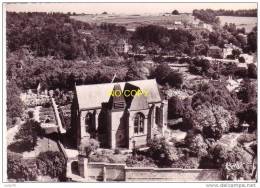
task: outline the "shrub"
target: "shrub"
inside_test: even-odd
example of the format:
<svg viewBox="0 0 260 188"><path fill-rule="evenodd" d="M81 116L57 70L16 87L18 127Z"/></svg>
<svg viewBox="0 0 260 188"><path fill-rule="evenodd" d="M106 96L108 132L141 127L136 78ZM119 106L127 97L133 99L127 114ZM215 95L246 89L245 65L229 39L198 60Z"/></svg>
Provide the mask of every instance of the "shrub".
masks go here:
<svg viewBox="0 0 260 188"><path fill-rule="evenodd" d="M120 154L115 154L111 151L102 150L100 153L100 151L96 151L96 152L90 155L89 156L89 161L94 162L98 162L115 163L125 163L126 159L126 155Z"/></svg>
<svg viewBox="0 0 260 188"><path fill-rule="evenodd" d="M20 154L12 153L13 152L8 152L7 157L7 173L8 179L14 179L18 181L35 181L37 177L38 173L37 167L35 161L36 160L24 160Z"/></svg>
<svg viewBox="0 0 260 188"><path fill-rule="evenodd" d="M150 158L143 155L136 155L138 156L133 157L135 156L128 156L126 160L126 165L130 167L157 167L157 166L154 162L154 160Z"/></svg>

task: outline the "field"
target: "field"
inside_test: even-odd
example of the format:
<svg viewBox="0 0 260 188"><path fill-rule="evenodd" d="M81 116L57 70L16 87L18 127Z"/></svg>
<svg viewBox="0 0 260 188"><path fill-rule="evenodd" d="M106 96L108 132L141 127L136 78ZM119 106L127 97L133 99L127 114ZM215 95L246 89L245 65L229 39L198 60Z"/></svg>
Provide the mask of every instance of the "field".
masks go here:
<svg viewBox="0 0 260 188"><path fill-rule="evenodd" d="M180 21L184 23L189 23L193 21L193 16L186 14L183 14L179 15L171 15L167 16L159 15L87 15L71 16L73 19L85 22L92 24L98 24L98 25L102 23L112 23L125 26L128 30L135 30L136 27L143 25L155 24L169 28L171 28L175 21Z"/></svg>
<svg viewBox="0 0 260 188"><path fill-rule="evenodd" d="M244 27L246 30L246 32L250 32L253 28L254 27L257 25L257 17L243 17L227 16L219 16L221 24L222 25L224 25L226 23L235 23L238 28L240 28Z"/></svg>

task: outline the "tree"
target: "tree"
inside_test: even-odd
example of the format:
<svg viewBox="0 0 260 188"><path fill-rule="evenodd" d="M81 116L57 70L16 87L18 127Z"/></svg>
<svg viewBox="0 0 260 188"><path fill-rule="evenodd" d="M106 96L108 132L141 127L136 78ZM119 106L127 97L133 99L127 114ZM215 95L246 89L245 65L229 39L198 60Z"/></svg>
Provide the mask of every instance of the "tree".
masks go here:
<svg viewBox="0 0 260 188"><path fill-rule="evenodd" d="M24 106L22 100L21 102L20 93L20 89L19 89L14 81L12 81L7 83L7 116L12 119L14 119L16 117L21 117L22 115L23 110Z"/></svg>
<svg viewBox="0 0 260 188"><path fill-rule="evenodd" d="M33 120L29 120L22 124L20 129L16 135L15 134L15 139L17 139L19 140L11 145L10 144L10 148L15 147L21 151L29 151L33 150L37 143L37 137L41 135L42 134L42 130L39 123Z"/></svg>
<svg viewBox="0 0 260 188"><path fill-rule="evenodd" d="M194 16L199 19L207 23L212 24L219 24L220 22L219 18L215 15L217 15L216 12L215 12L211 9L205 9L207 10L202 9L200 10L194 9L193 12L193 16Z"/></svg>
<svg viewBox="0 0 260 188"><path fill-rule="evenodd" d="M225 109L221 106L213 104L205 103L202 104L197 106L194 110L195 113L191 116L188 117L190 123L191 121L193 129L197 130L201 133L202 133L205 138L212 138L216 140L217 140L221 137L223 133L228 132L229 128L235 124L237 123L235 116L227 110Z"/></svg>
<svg viewBox="0 0 260 188"><path fill-rule="evenodd" d="M168 117L170 118L174 118L181 117L183 115L184 111L184 107L181 100L178 97L174 96L172 97L168 100Z"/></svg>
<svg viewBox="0 0 260 188"><path fill-rule="evenodd" d="M244 179L242 180L247 180L251 179L250 174L250 170L252 169L252 165L248 165L251 163L250 159L246 158L247 154L243 149L237 146L233 148L231 149L233 150L228 149L225 155L224 160L222 164L220 169L221 169L223 179L226 180L239 180Z"/></svg>
<svg viewBox="0 0 260 188"><path fill-rule="evenodd" d="M183 75L180 73L172 71L172 72L169 73L166 79L170 86L178 88L181 88L181 86L183 82Z"/></svg>
<svg viewBox="0 0 260 188"><path fill-rule="evenodd" d="M257 92L256 91L256 85L252 82L249 80L244 80L244 82L241 86L239 90L237 95L240 100L242 100L243 103L256 103Z"/></svg>
<svg viewBox="0 0 260 188"><path fill-rule="evenodd" d="M201 58L194 58L192 62L189 67L189 71L193 74L201 75L204 74L208 74L210 69L212 68L210 67L212 67L210 62L209 61L209 60Z"/></svg>
<svg viewBox="0 0 260 188"><path fill-rule="evenodd" d="M28 160L22 159L22 155L16 153L10 152L8 152L7 155L7 173L8 179L14 179L17 181L35 181L37 177L38 173L37 167L35 161L36 160Z"/></svg>
<svg viewBox="0 0 260 188"><path fill-rule="evenodd" d="M179 156L178 156L176 148L170 145L169 144L165 139L166 138L154 138L148 142L148 147L149 147L148 151L148 155L152 158L154 159L158 166L163 167L168 167L176 161L178 160Z"/></svg>
<svg viewBox="0 0 260 188"><path fill-rule="evenodd" d="M234 75L239 78L246 78L248 75L248 70L246 68L242 67L237 67L235 71Z"/></svg>
<svg viewBox="0 0 260 188"><path fill-rule="evenodd" d="M250 78L257 79L257 68L255 64L251 63L252 64L248 64L248 77Z"/></svg>
<svg viewBox="0 0 260 188"><path fill-rule="evenodd" d="M79 149L81 153L81 155L83 155L87 157L88 157L99 148L99 142L97 140L93 139L89 139L85 138L87 139L82 139L80 144Z"/></svg>
<svg viewBox="0 0 260 188"><path fill-rule="evenodd" d="M171 68L166 64L162 64L158 66L153 73L152 76L156 78L157 82L160 84L165 84L167 81L168 76L171 71Z"/></svg>
<svg viewBox="0 0 260 188"><path fill-rule="evenodd" d="M46 152L42 152L37 156L36 161L37 166L40 171L42 175L47 175L52 177L53 178L57 177L58 178L62 181L65 177L66 167L67 162L62 153L55 151L48 151Z"/></svg>
<svg viewBox="0 0 260 188"><path fill-rule="evenodd" d="M178 10L173 10L172 13L172 15L179 15L179 14Z"/></svg>
<svg viewBox="0 0 260 188"><path fill-rule="evenodd" d="M239 58L239 57L241 53L239 49L233 49L232 52L232 54L235 59Z"/></svg>
<svg viewBox="0 0 260 188"><path fill-rule="evenodd" d="M188 134L185 139L185 143L186 143L189 149L193 156L200 157L198 158L204 157L208 155L208 146L204 140L203 136L200 134L192 132L188 132Z"/></svg>
<svg viewBox="0 0 260 188"><path fill-rule="evenodd" d="M240 63L245 63L245 58L241 56L238 58L238 59Z"/></svg>
<svg viewBox="0 0 260 188"><path fill-rule="evenodd" d="M255 52L257 49L257 29L255 26L253 29L247 36L249 51Z"/></svg>
<svg viewBox="0 0 260 188"><path fill-rule="evenodd" d="M150 75L150 70L141 63L135 62L136 61L132 62L131 62L129 66L129 69L126 74L126 78L125 79L130 81L133 80L140 80L147 79Z"/></svg>

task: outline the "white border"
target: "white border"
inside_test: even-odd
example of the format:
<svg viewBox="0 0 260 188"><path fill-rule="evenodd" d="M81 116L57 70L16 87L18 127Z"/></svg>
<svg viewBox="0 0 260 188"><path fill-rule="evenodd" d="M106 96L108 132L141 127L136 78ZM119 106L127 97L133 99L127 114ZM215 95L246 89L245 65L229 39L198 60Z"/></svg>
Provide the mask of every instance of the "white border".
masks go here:
<svg viewBox="0 0 260 188"><path fill-rule="evenodd" d="M2 20L5 20L5 14L2 10L5 10L2 3L5 2L39 2L40 1L35 0L28 1L16 0L9 0L3 1L1 0L1 23L3 27L0 34L4 37L0 39L2 46L3 53L1 53L2 65L0 69L1 75L0 83L3 87L3 93L2 88L0 89L1 97L4 100L3 109L1 104L0 106L0 110L4 113L0 115L1 122L5 122L2 125L3 129L0 129L0 136L3 132L4 147L6 144L6 123L5 125L6 119L6 106L5 102L6 94L6 79L4 74L4 79L2 79L2 73L6 72L6 64L5 66L6 58L6 54L5 56L6 51L5 46L6 46L5 35L1 34L5 33L5 21L2 24ZM141 186L156 186L162 183L133 183L135 184L129 183L86 183L88 184L78 183L0 183L0 187L31 187L35 187L39 188L49 186L53 187L56 186L70 187L74 185L78 187L94 186L101 187L99 186L113 187L117 187L122 186L126 187ZM200 186L209 187L238 187L247 186L247 184L256 185L251 183L236 183L231 182L222 184L220 181L215 183L164 183L160 186L173 187L171 186L182 187L202 187ZM5 173L6 169L6 147L2 148L2 143L1 148L3 152L3 156L0 157L1 163L2 168L0 173L1 177L1 182L2 182L2 176L6 181L6 173L2 174L2 169ZM203 0L197 1L192 1L193 2L207 3L214 2L222 3L227 3L227 0ZM116 0L108 1L110 0L105 0L87 1L82 0L73 2L124 2L123 0ZM64 1L58 0L39 0L42 2L72 2L73 0L67 1L69 0L62 0ZM233 2L233 3L240 2L244 2L251 3L259 2L259 0L255 1L250 0L246 1L236 0L237 1L232 0L228 0L228 2ZM173 2L171 3L178 2L192 2L189 0L182 0L177 1L161 1L164 2ZM148 0L150 1L140 0L143 2L159 2L159 0ZM141 2L136 0L128 0L125 2ZM259 70L258 71L258 75L260 75ZM258 136L259 134L259 127L258 129ZM258 150L258 157L259 155L259 148ZM259 47L258 49L258 55L259 53ZM3 158L3 165L2 163ZM259 15L259 9L258 12ZM259 108L258 111L259 114Z"/></svg>

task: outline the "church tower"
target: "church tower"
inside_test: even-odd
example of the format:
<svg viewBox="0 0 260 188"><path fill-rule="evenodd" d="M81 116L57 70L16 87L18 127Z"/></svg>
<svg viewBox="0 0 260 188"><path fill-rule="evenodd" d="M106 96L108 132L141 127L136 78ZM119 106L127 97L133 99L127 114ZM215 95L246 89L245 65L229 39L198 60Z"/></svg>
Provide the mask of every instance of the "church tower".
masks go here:
<svg viewBox="0 0 260 188"><path fill-rule="evenodd" d="M126 103L123 93L119 84L115 84L109 100L108 105L108 121L109 127L108 125L109 131L109 147L113 149L119 147L127 147L127 121L125 113Z"/></svg>

